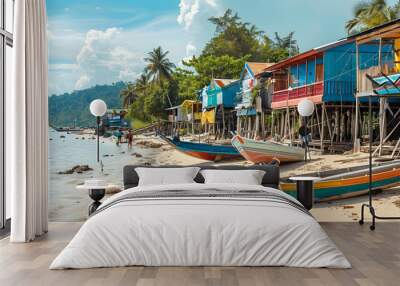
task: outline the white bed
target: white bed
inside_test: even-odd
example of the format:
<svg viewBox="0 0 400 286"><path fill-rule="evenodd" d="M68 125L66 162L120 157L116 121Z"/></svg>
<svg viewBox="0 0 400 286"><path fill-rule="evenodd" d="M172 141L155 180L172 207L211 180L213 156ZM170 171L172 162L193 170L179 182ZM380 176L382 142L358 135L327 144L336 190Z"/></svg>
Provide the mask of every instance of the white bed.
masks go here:
<svg viewBox="0 0 400 286"><path fill-rule="evenodd" d="M156 266L277 266L351 268L350 264L314 218L305 211L299 208L295 199L276 189L252 185L224 184L204 184L192 183L157 186L146 186L131 188L109 198L102 204L97 213L87 220L73 239L51 264L50 269L108 267L135 265ZM146 192L153 194L176 190L177 195L145 198ZM223 196L213 195L217 192L240 193L241 196L231 195ZM196 192L207 195L198 197L189 195ZM253 197L252 192L261 193L260 197Z"/></svg>

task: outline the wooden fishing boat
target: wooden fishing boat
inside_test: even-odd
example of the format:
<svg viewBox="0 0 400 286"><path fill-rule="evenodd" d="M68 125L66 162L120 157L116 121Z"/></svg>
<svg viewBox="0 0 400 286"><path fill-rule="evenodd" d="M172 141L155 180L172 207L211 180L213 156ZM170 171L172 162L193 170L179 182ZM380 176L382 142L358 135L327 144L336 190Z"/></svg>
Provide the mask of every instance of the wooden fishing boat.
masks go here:
<svg viewBox="0 0 400 286"><path fill-rule="evenodd" d="M181 141L177 138L171 139L162 135L159 136L169 144L178 150L190 156L205 160L212 161L216 161L224 159L229 159L241 157L238 151L231 145L208 144L204 143L198 143L185 141Z"/></svg>
<svg viewBox="0 0 400 286"><path fill-rule="evenodd" d="M343 169L304 174L304 175L322 178L314 183L314 197L315 201L325 201L353 197L365 194L368 192L369 180L369 170L368 166L362 166ZM400 184L400 161L395 162L375 164L373 167L372 184L373 190L383 190ZM281 180L280 189L296 197L296 184L287 178Z"/></svg>
<svg viewBox="0 0 400 286"><path fill-rule="evenodd" d="M279 160L283 163L288 162L293 162L302 161L304 158L304 149L296 147L293 147L269 141L263 141L253 140L236 135L231 140L232 144L240 153L245 159L251 162L256 163L266 163L270 162L275 158Z"/></svg>

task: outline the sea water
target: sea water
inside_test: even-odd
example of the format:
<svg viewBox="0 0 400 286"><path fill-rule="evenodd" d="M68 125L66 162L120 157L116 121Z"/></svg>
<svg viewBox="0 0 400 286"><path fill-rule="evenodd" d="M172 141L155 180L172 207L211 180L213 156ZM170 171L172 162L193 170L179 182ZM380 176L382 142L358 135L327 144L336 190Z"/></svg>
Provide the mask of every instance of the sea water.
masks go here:
<svg viewBox="0 0 400 286"><path fill-rule="evenodd" d="M86 179L93 178L102 178L108 183L122 186L122 174L123 166L130 164L143 164L152 160L162 150L158 149L145 149L135 145L129 150L127 144L120 144L118 147L110 138L100 138L100 159L103 165L103 171L101 171L101 166L97 161L97 141L93 135L82 135L64 132L60 132L50 129L49 132L49 219L52 221L83 221L87 216L87 208L91 201L86 190L77 190L76 186L83 183ZM94 170L85 172L81 174L58 174L77 165L88 165ZM131 154L136 152L144 156L141 158L137 158Z"/></svg>

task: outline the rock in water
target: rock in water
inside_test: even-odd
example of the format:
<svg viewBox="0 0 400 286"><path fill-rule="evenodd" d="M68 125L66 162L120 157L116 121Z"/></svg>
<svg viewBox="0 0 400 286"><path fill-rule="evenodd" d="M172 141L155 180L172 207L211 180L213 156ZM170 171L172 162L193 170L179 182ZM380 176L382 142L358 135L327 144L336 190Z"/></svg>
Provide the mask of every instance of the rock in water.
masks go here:
<svg viewBox="0 0 400 286"><path fill-rule="evenodd" d="M59 174L68 174L79 173L79 174L84 172L93 170L92 168L87 165L77 165L73 167L72 168L67 170L63 172L61 171L57 173Z"/></svg>
<svg viewBox="0 0 400 286"><path fill-rule="evenodd" d="M136 157L139 158L143 157L144 156L136 152L132 153L131 155Z"/></svg>

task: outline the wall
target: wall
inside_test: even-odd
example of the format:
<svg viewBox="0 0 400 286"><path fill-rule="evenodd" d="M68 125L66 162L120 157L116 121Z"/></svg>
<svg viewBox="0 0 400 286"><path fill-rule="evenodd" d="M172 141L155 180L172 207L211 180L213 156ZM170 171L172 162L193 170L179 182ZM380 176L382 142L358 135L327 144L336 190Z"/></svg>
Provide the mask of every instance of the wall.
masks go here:
<svg viewBox="0 0 400 286"><path fill-rule="evenodd" d="M324 64L324 92L323 101L327 102L332 101L348 101L352 102L355 101L354 92L356 85L356 68L355 43L349 43L327 50L324 54L323 58Z"/></svg>

